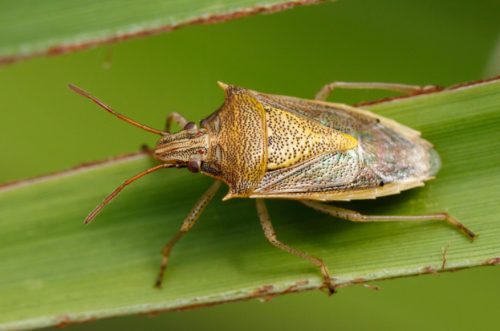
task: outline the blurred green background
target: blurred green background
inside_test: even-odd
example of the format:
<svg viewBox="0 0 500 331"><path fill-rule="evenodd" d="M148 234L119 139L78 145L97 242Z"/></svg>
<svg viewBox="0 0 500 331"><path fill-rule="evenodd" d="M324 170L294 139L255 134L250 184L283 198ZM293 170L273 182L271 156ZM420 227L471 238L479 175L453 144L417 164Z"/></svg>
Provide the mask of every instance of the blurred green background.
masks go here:
<svg viewBox="0 0 500 331"><path fill-rule="evenodd" d="M0 182L8 181L53 172L81 163L137 150L142 143L153 144L155 137L126 125L99 110L89 112L87 101L71 93L66 86L70 82L88 89L123 113L150 126L161 128L168 112L177 111L196 121L215 110L222 101L222 93L215 83L219 80L271 93L310 97L324 84L333 80L356 81L380 81L447 85L499 75L500 42L500 1L432 1L346 0L316 6L304 7L272 15L262 15L216 25L192 26L171 33L53 58L42 58L0 68L0 146L2 153L0 168ZM481 268L436 276L425 276L380 282L381 291L375 292L359 287L347 288L330 298L319 292L297 294L276 298L266 304L255 301L229 304L183 312L161 314L155 317L139 316L112 319L71 326L75 330L172 330L213 329L270 330L278 327L293 330L313 329L372 330L442 330L497 329L495 317L500 303L500 268ZM347 102L366 100L386 94L338 91L334 96L336 100Z"/></svg>

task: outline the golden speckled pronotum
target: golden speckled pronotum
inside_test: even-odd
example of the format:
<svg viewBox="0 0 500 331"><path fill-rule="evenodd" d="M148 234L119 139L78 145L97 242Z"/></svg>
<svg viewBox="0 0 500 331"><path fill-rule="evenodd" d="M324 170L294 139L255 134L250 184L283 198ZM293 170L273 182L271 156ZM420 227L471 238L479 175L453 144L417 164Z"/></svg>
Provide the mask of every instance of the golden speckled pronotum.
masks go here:
<svg viewBox="0 0 500 331"><path fill-rule="evenodd" d="M476 235L456 219L444 212L423 215L385 216L370 216L324 203L324 201L345 201L359 199L371 199L398 193L404 190L422 186L425 181L434 178L440 166L439 157L429 142L421 138L418 132L391 120L362 109L342 104L324 101L334 88L375 89L392 90L415 95L431 88L400 84L334 82L323 87L313 101L291 97L266 94L235 86L218 83L225 93L225 102L217 111L201 121L200 126L188 121L178 113L168 115L165 131L161 131L138 123L116 112L102 102L74 85L69 85L72 90L91 100L112 114L133 125L161 136L152 154L161 163L127 180L117 188L87 216L84 223L89 223L126 186L145 175L164 168L187 168L194 173L200 172L215 179L211 187L204 193L185 219L179 231L164 247L160 269L155 285L160 288L172 247L192 227L223 182L230 188L223 200L234 198L252 198L256 200L257 213L266 237L271 244L285 251L307 260L318 267L323 277L324 288L333 294L335 286L327 267L321 259L288 246L277 239L265 205L265 199L276 198L297 200L307 206L335 217L355 222L414 221L433 220L445 221L463 232L468 238L473 239ZM176 133L169 132L172 121L184 128Z"/></svg>

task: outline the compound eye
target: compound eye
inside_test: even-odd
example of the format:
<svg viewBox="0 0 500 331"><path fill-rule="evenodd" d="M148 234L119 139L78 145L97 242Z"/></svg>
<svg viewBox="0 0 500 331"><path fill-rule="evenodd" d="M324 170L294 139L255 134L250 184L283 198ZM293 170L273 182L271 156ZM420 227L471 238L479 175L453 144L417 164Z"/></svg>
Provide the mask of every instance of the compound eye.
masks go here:
<svg viewBox="0 0 500 331"><path fill-rule="evenodd" d="M197 129L197 127L195 123L193 122L189 122L184 126L184 130L190 130Z"/></svg>
<svg viewBox="0 0 500 331"><path fill-rule="evenodd" d="M189 160L187 166L188 170L194 173L196 173L200 172L201 166L201 161L196 159L191 159L193 160Z"/></svg>

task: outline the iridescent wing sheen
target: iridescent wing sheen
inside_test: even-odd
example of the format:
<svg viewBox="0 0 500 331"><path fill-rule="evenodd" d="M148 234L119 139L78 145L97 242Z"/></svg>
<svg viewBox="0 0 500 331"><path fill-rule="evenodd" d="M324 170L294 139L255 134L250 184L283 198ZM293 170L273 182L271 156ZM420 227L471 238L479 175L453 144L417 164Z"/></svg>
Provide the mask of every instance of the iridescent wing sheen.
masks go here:
<svg viewBox="0 0 500 331"><path fill-rule="evenodd" d="M295 166L272 171L268 171L260 183L259 187L253 191L258 193L269 192L293 193L308 192L320 192L329 191L347 188L358 181L362 177L363 169L363 163L361 162L357 153L353 150L345 152L336 152L324 154L305 161Z"/></svg>
<svg viewBox="0 0 500 331"><path fill-rule="evenodd" d="M423 186L423 180L409 179L385 183L375 172L360 159L356 151L348 151L325 154L306 161L293 167L267 172L260 184L248 197L253 198L273 198L306 199L327 201L342 200L371 199L382 196L396 194L403 190Z"/></svg>

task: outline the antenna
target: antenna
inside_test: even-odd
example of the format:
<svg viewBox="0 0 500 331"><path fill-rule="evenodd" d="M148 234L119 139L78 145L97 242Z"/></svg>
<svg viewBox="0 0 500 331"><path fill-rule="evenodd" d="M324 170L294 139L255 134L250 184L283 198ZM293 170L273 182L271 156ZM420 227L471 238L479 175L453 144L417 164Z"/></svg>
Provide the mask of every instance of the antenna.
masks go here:
<svg viewBox="0 0 500 331"><path fill-rule="evenodd" d="M75 92L83 96L84 97L89 99L102 108L113 115L122 120L137 127L149 132L163 136L168 135L168 133L161 131L139 123L115 111L110 107L92 95L88 92L72 84L69 84L68 87Z"/></svg>
<svg viewBox="0 0 500 331"><path fill-rule="evenodd" d="M119 186L100 203L95 209L91 211L85 219L84 224L90 223L101 211L104 207L108 204L128 185L144 176L161 169L168 168L176 167L176 164L170 164L164 163L148 169L130 178L125 181Z"/></svg>

